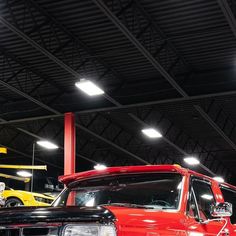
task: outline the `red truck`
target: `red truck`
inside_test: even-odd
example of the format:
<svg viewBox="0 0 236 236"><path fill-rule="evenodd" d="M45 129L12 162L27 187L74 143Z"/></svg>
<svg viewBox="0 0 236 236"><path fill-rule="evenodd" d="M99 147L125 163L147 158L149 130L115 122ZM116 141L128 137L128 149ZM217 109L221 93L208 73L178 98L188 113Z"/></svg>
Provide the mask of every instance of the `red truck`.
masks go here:
<svg viewBox="0 0 236 236"><path fill-rule="evenodd" d="M99 171L95 170L59 177L66 187L50 207L37 208L33 207L23 207L4 209L0 209L0 236L103 236L167 236L171 235L186 236L204 236L211 235L217 236L236 235L236 211L231 210L236 208L236 187L225 183L218 183L214 179L176 165L155 165L149 166L114 167Z"/></svg>

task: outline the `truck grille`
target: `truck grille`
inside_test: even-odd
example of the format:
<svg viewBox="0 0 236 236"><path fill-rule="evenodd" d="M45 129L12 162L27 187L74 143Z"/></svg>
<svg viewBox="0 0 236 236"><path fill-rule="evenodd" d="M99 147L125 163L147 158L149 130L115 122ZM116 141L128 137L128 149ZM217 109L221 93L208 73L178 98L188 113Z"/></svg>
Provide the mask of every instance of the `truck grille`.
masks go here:
<svg viewBox="0 0 236 236"><path fill-rule="evenodd" d="M0 229L0 235L3 236L58 236L59 234L59 228L57 227L23 227L21 228L14 228Z"/></svg>
<svg viewBox="0 0 236 236"><path fill-rule="evenodd" d="M19 229L8 229L6 230L0 230L0 235L3 236L17 236L21 235Z"/></svg>

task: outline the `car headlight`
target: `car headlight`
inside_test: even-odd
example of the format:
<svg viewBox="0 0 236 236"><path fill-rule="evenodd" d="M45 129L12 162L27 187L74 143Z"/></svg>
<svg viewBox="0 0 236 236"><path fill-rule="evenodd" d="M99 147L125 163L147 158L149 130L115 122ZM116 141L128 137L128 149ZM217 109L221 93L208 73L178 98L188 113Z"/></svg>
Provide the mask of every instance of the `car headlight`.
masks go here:
<svg viewBox="0 0 236 236"><path fill-rule="evenodd" d="M53 200L49 199L36 196L34 196L35 201L41 202L44 203L51 204Z"/></svg>
<svg viewBox="0 0 236 236"><path fill-rule="evenodd" d="M110 225L66 225L63 231L63 236L116 236L116 231L114 226Z"/></svg>

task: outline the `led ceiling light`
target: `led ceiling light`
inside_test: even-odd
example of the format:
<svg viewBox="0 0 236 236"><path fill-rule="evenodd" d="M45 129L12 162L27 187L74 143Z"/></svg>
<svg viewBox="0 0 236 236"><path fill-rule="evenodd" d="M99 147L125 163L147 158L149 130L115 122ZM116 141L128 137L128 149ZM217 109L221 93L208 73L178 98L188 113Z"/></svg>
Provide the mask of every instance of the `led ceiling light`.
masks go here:
<svg viewBox="0 0 236 236"><path fill-rule="evenodd" d="M209 194L205 194L201 195L201 198L208 200L212 200L213 198L213 196Z"/></svg>
<svg viewBox="0 0 236 236"><path fill-rule="evenodd" d="M45 140L40 140L42 141L37 141L37 144L47 149L58 149L59 147L55 144L49 141Z"/></svg>
<svg viewBox="0 0 236 236"><path fill-rule="evenodd" d="M193 157L187 157L183 159L185 160L184 161L189 165L199 165L200 163L200 162L197 158Z"/></svg>
<svg viewBox="0 0 236 236"><path fill-rule="evenodd" d="M182 182L180 182L177 187L178 190L182 189Z"/></svg>
<svg viewBox="0 0 236 236"><path fill-rule="evenodd" d="M94 83L90 81L85 79L81 79L80 81L75 83L75 86L85 93L90 96L95 96L104 94L104 91L95 84Z"/></svg>
<svg viewBox="0 0 236 236"><path fill-rule="evenodd" d="M162 137L162 134L160 132L153 128L144 128L146 129L142 129L142 133L146 135L147 137L152 138L158 138Z"/></svg>
<svg viewBox="0 0 236 236"><path fill-rule="evenodd" d="M94 166L94 169L97 170L104 170L108 167L107 166L102 164L98 164Z"/></svg>
<svg viewBox="0 0 236 236"><path fill-rule="evenodd" d="M27 178L27 177L31 177L33 175L31 173L23 170L19 171L17 171L17 175L19 175L19 176Z"/></svg>
<svg viewBox="0 0 236 236"><path fill-rule="evenodd" d="M224 181L224 179L222 177L218 176L214 177L213 178L213 179L220 183L223 183Z"/></svg>

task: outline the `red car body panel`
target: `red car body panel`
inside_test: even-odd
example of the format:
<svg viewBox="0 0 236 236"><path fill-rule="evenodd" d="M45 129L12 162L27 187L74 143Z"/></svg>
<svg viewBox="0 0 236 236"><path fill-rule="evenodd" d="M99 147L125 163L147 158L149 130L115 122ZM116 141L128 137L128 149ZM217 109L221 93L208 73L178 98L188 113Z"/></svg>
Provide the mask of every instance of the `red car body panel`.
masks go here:
<svg viewBox="0 0 236 236"><path fill-rule="evenodd" d="M200 223L194 218L187 215L187 204L189 195L190 177L194 176L211 182L211 186L215 199L217 203L224 202L224 199L218 184L215 180L209 177L187 169L183 168L178 165L158 165L154 166L142 166L120 167L113 167L100 171L95 170L59 177L60 181L67 185L73 182L92 178L96 178L114 175L157 172L177 172L184 176L180 204L178 210L160 210L140 209L124 207L110 206L105 207L114 214L116 218L115 222L117 230L118 236L160 236L173 235L184 236L182 235L191 236L216 236L225 224L227 223L225 231L219 235L221 236L232 235L236 235L236 225L231 224L229 217L224 217L224 219L219 221L210 221L207 223ZM225 184L227 186L236 189L233 185Z"/></svg>
<svg viewBox="0 0 236 236"><path fill-rule="evenodd" d="M118 232L118 236L130 236L163 235L186 235L186 228L184 224L185 219L185 215L180 212L158 212L154 210L135 209L131 208L107 207L115 216L117 218L116 225Z"/></svg>

